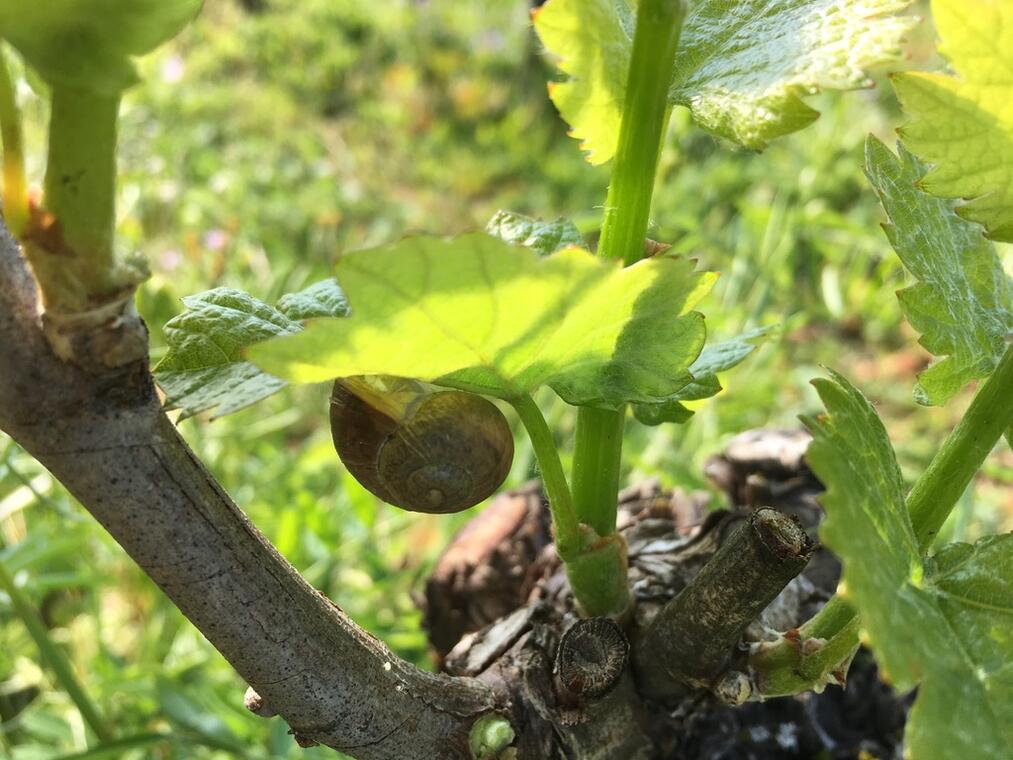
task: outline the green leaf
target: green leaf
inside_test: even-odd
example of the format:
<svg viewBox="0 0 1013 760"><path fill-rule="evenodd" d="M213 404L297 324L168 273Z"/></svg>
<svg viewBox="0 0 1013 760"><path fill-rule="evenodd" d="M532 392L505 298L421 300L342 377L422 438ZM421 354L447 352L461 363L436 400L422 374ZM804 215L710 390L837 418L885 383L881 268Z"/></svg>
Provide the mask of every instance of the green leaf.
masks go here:
<svg viewBox="0 0 1013 760"><path fill-rule="evenodd" d="M348 303L344 293L332 277L309 286L301 291L283 295L278 300L277 309L290 319L296 321L304 321L308 319L322 317L342 317L347 315L349 310Z"/></svg>
<svg viewBox="0 0 1013 760"><path fill-rule="evenodd" d="M775 327L769 326L749 330L729 340L707 345L689 369L693 377L693 381L677 393L677 397L683 400L699 400L711 397L722 389L717 377L718 373L728 371L739 364L756 349L770 334Z"/></svg>
<svg viewBox="0 0 1013 760"><path fill-rule="evenodd" d="M527 247L544 256L550 255L556 251L571 246L584 247L583 238L576 226L568 219L561 218L548 222L512 212L500 210L492 218L486 226L486 232L507 242Z"/></svg>
<svg viewBox="0 0 1013 760"><path fill-rule="evenodd" d="M860 610L863 629L885 675L901 690L920 684L919 695L908 722L906 742L910 756L927 760L958 757L973 760L1008 756L1013 734L1013 603L1013 534L987 537L973 546L948 546L928 562L922 559L905 504L903 480L884 428L868 401L839 374L813 381L827 409L827 416L805 420L814 437L806 458L827 491L821 499L827 514L820 537L843 560L845 594Z"/></svg>
<svg viewBox="0 0 1013 760"><path fill-rule="evenodd" d="M590 163L601 164L611 159L616 149L631 56L635 18L626 0L550 0L533 13L534 26L544 46L558 58L557 66L569 79L549 84L550 98L571 128L570 134L581 141L581 147Z"/></svg>
<svg viewBox="0 0 1013 760"><path fill-rule="evenodd" d="M871 86L866 70L901 59L900 41L916 20L892 15L910 6L910 0L705 0L695 3L686 20L676 61L669 100L690 109L698 126L750 149L762 150L769 141L805 128L819 115L801 99L822 90L849 90Z"/></svg>
<svg viewBox="0 0 1013 760"><path fill-rule="evenodd" d="M919 282L900 291L898 297L906 317L922 335L920 343L935 356L947 356L920 374L914 397L922 404L943 404L970 380L989 376L1005 350L1005 337L1013 325L1013 282L1004 271L994 246L983 237L981 228L956 216L950 202L927 195L916 188L925 169L913 155L900 146L898 158L880 142L870 135L866 144L866 173L891 221L883 228L905 267Z"/></svg>
<svg viewBox="0 0 1013 760"><path fill-rule="evenodd" d="M275 308L241 291L227 288L218 288L182 299L188 310L168 321L163 329L170 350L154 370L155 379L166 394L166 407L182 409L181 419L214 408L218 417L235 412L271 395L285 386L286 382L263 372L242 358L241 351L244 347L271 337L299 332L302 328L299 321L312 317L340 317L348 313L347 303L335 280L329 279L313 285L298 293L283 296Z"/></svg>
<svg viewBox="0 0 1013 760"><path fill-rule="evenodd" d="M138 79L131 57L143 55L176 35L200 10L203 0L5 0L0 0L0 35L13 44L49 84L77 87L115 94L135 83Z"/></svg>
<svg viewBox="0 0 1013 760"><path fill-rule="evenodd" d="M1013 243L1013 112L1008 105L1013 101L1013 4L991 0L932 0L932 13L941 41L941 51L950 61L958 76L935 73L905 73L894 77L894 86L905 111L915 119L899 131L907 147L934 166L920 184L926 191L943 197L971 199L956 210L964 217L983 224L992 238Z"/></svg>
<svg viewBox="0 0 1013 760"><path fill-rule="evenodd" d="M546 257L481 233L448 240L424 237L409 238L386 247L347 254L338 263L337 274L353 309L350 318L314 320L304 332L251 347L246 356L269 373L297 382L317 382L345 376L382 374L413 378L501 398L514 398L547 383L568 403L614 408L626 402L662 399L690 381L688 368L702 348L705 333L702 315L689 310L711 288L715 275L693 271L693 261L660 255L623 269L619 262L602 260L581 249L568 248Z"/></svg>
<svg viewBox="0 0 1013 760"><path fill-rule="evenodd" d="M762 150L770 140L804 128L819 116L801 99L822 89L849 90L871 85L865 70L900 59L900 42L915 20L891 15L909 6L911 0L696 0L685 18L669 94L670 103L689 107L697 124L707 131L751 149ZM549 0L535 16L534 25L545 47L557 56L559 69L570 78L550 86L550 96L594 165L610 160L616 148L630 60L635 19L627 0Z"/></svg>
<svg viewBox="0 0 1013 760"><path fill-rule="evenodd" d="M750 330L728 341L707 345L689 368L693 380L659 403L633 405L634 417L644 425L657 425L665 422L684 423L691 418L694 412L684 406L680 401L701 400L714 396L723 389L717 375L734 367L743 361L771 331L773 327L763 327Z"/></svg>
<svg viewBox="0 0 1013 760"><path fill-rule="evenodd" d="M673 399L652 404L633 404L633 412L635 417L642 425L655 426L665 423L685 424L694 415L694 411L686 407L680 401Z"/></svg>

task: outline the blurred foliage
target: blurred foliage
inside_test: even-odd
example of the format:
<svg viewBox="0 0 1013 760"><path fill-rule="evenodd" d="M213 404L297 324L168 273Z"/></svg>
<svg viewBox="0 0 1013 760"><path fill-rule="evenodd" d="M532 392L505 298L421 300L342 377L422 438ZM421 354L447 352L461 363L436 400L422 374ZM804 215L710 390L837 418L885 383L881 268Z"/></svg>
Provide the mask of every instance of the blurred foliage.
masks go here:
<svg viewBox="0 0 1013 760"><path fill-rule="evenodd" d="M413 230L447 234L482 228L498 207L551 218L568 215L594 241L608 170L587 165L545 95L551 73L531 33L526 2L423 0L216 0L176 42L141 62L144 83L127 93L121 129L121 245L146 253L154 274L141 293L140 308L152 331L153 359L165 352L160 327L182 308L178 297L219 285L237 286L268 302L326 275L340 251L389 242ZM763 425L795 426L797 413L819 408L808 382L825 363L843 372L878 404L908 477L925 464L970 397L966 392L944 409L916 408L910 393L914 374L928 359L902 318L894 292L904 284L903 273L878 225L883 217L861 173L862 142L869 131L888 141L901 119L888 87L816 101L823 115L812 127L757 154L736 151L689 127L684 113L676 112L659 180L652 235L723 274L702 307L713 339L728 338L752 327L779 324L780 332L723 379L725 393L694 405L696 413L686 426L627 426L627 479L655 478L685 489L707 488L700 465L736 432ZM245 684L62 488L16 445L0 437L0 558L41 614L52 642L68 656L86 690L122 743L92 758L325 758L334 753L297 749L282 720L254 718L241 707ZM187 420L181 432L256 524L312 583L403 656L429 667L425 638L411 597L443 545L471 515L412 516L379 504L339 467L326 426L326 387L287 389L256 407L214 422ZM25 760L71 757L88 747L85 724L0 592L0 757ZM1013 525L1013 459L1007 449L991 459L947 529L951 538L969 538ZM29 121L29 170L41 185L45 108L26 82L20 90ZM538 395L566 457L574 424L570 410L546 392ZM510 486L536 475L530 448L520 437Z"/></svg>

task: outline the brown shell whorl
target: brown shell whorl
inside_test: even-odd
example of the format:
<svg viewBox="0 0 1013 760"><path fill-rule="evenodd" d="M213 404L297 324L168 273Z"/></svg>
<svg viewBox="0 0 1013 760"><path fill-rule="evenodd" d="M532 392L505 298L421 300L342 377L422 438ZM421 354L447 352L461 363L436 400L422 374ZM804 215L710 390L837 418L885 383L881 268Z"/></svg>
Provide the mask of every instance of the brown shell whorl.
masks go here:
<svg viewBox="0 0 1013 760"><path fill-rule="evenodd" d="M506 420L496 406L482 397L459 391L427 390L420 384L418 393L409 395L408 403L399 403L406 395L399 390L399 402L384 410L339 380L335 384L331 399L331 426L335 448L346 467L361 484L384 501L408 510L431 513L445 513L461 511L475 505L494 493L509 472L513 455L513 437Z"/></svg>

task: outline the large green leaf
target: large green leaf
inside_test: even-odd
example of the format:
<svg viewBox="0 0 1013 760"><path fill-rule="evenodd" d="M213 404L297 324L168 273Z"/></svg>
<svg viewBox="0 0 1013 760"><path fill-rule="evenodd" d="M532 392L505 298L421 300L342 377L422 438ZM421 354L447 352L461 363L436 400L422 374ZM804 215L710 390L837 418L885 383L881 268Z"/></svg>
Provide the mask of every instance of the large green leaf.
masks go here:
<svg viewBox="0 0 1013 760"><path fill-rule="evenodd" d="M136 81L136 73L131 58L149 52L178 33L200 10L203 0L0 0L0 36L11 42L49 83L85 88L112 94L121 91Z"/></svg>
<svg viewBox="0 0 1013 760"><path fill-rule="evenodd" d="M820 536L843 561L846 595L861 611L862 626L885 675L901 690L920 685L918 698L908 721L906 740L910 756L922 760L946 759L983 760L1009 756L1013 726L1013 534L985 538L973 546L955 545L944 548L933 559L923 560L905 505L902 477L884 427L866 399L841 376L834 374L832 379L813 381L827 409L827 415L805 421L814 435L806 459L827 490L821 499L827 514Z"/></svg>
<svg viewBox="0 0 1013 760"><path fill-rule="evenodd" d="M624 269L619 262L602 260L578 248L568 248L546 257L481 233L449 240L424 237L409 238L389 246L346 254L337 265L337 276L349 298L353 313L346 319L311 320L304 332L259 344L246 352L249 359L269 373L294 381L315 382L343 376L380 374L409 377L507 399L548 384L569 403L613 408L628 401L651 401L667 396L690 381L689 367L701 350L705 335L702 315L689 310L712 286L714 274L693 271L693 262L679 257L656 256Z"/></svg>
<svg viewBox="0 0 1013 760"><path fill-rule="evenodd" d="M883 228L906 268L919 282L897 293L905 314L913 326L923 334L920 341L934 355L947 357L920 374L915 399L924 404L943 404L968 381L989 375L1004 352L1006 335L1013 327L1013 282L1004 271L994 247L983 237L981 228L958 217L952 210L952 203L932 197L916 188L925 168L900 145L898 158L873 136L866 143L866 172L891 221Z"/></svg>
<svg viewBox="0 0 1013 760"><path fill-rule="evenodd" d="M302 329L300 320L325 316L339 317L348 313L347 302L334 279L314 284L300 292L283 296L275 308L241 291L227 288L219 288L183 298L187 311L166 322L164 333L170 350L154 370L156 380L165 393L167 407L182 409L182 419L213 408L219 417L239 410L273 394L286 385L285 381L264 372L241 357L241 349L273 336L297 333Z"/></svg>
<svg viewBox="0 0 1013 760"><path fill-rule="evenodd" d="M942 40L941 52L948 58L959 76L935 73L904 73L893 80L904 110L915 119L901 130L901 137L912 151L934 166L920 184L927 191L944 197L971 199L957 210L961 215L984 225L993 239L1013 242L1013 107L1013 76L1013 3L996 0L933 0L932 9L936 27Z"/></svg>
<svg viewBox="0 0 1013 760"><path fill-rule="evenodd" d="M716 135L757 151L771 140L803 128L819 115L801 99L822 89L848 90L870 85L866 70L900 58L900 41L914 20L890 15L910 6L910 0L695 0L685 20L668 97L672 103L689 107L697 124ZM627 0L551 0L535 15L535 27L546 48L557 56L559 68L570 78L550 86L551 98L594 164L610 160L616 147L631 53L635 19Z"/></svg>

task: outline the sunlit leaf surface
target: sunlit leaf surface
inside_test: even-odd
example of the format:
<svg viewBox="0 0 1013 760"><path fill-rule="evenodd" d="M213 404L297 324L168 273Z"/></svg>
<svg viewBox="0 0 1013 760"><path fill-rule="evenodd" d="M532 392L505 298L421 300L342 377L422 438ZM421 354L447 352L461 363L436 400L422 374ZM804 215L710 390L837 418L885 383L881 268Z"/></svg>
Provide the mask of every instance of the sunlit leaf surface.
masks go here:
<svg viewBox="0 0 1013 760"><path fill-rule="evenodd" d="M933 19L942 41L940 50L950 61L957 75L915 72L898 75L893 81L904 110L915 119L901 130L902 139L913 152L934 166L920 184L927 191L944 197L970 199L957 213L984 225L993 239L1013 242L1013 54L1013 3L1002 0L934 0L932 4Z"/></svg>
<svg viewBox="0 0 1013 760"><path fill-rule="evenodd" d="M653 401L667 396L691 381L689 367L702 348L705 334L702 315L690 310L712 285L715 275L694 271L694 262L680 257L656 256L628 268L570 247L546 257L481 233L450 240L424 237L410 238L389 246L344 255L335 272L352 305L350 318L312 320L304 332L252 347L246 355L267 372L293 381L316 382L351 375L390 375L414 378L508 399L548 383L568 403L614 407L630 401Z"/></svg>

